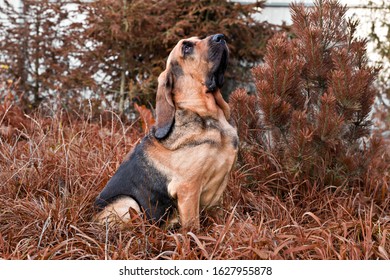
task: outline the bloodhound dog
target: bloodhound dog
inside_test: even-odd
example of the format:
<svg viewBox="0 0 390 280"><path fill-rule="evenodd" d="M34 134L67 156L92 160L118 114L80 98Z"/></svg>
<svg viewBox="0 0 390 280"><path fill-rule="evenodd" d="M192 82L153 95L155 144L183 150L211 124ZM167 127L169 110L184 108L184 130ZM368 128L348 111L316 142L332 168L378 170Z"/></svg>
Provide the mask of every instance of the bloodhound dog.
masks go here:
<svg viewBox="0 0 390 280"><path fill-rule="evenodd" d="M237 155L238 139L236 130L230 123L230 110L220 91L224 81L224 75L228 60L228 49L223 34L217 34L201 39L197 37L181 40L172 50L167 60L166 70L159 75L156 102L156 124L151 130L130 153L96 199L95 204L100 211L97 218L103 222L119 216L123 222L130 219L129 207L147 215L148 219L157 222L168 222L173 219L179 221L182 227L199 227L199 214L202 209L217 205L227 184L229 174L234 164Z"/></svg>

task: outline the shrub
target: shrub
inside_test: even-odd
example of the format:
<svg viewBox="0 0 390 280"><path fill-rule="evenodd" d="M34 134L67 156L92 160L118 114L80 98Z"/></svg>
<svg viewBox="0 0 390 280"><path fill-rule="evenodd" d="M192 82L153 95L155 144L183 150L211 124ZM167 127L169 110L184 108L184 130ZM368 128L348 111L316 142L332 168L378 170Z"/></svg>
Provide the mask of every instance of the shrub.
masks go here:
<svg viewBox="0 0 390 280"><path fill-rule="evenodd" d="M355 187L364 186L367 192L375 192L382 201L388 196L389 165L388 155L380 137L371 134L371 124L370 115L376 94L376 90L373 85L378 69L368 66L365 50L367 40L355 38L355 32L359 22L345 19L346 8L336 1L328 0L317 0L313 8L307 9L301 4L293 4L291 8L293 23L292 28L293 36L283 33L277 34L268 42L265 62L252 70L257 90L256 96L249 96L242 90L236 91L231 97L231 103L242 143L241 152L241 164L246 164L253 182L263 182L271 179L277 188L288 189L293 186L344 186Z"/></svg>

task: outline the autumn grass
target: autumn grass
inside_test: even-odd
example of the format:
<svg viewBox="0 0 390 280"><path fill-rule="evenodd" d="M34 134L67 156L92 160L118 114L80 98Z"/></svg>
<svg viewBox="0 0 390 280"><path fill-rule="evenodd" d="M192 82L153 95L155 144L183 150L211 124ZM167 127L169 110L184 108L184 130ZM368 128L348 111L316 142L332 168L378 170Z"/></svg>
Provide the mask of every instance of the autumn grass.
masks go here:
<svg viewBox="0 0 390 280"><path fill-rule="evenodd" d="M124 226L109 229L95 223L93 201L128 152L144 134L140 121L125 123L113 112L105 112L97 117L87 110L81 115L68 115L63 110L25 115L12 103L0 105L0 258L5 259L321 259L390 259L390 223L389 190L379 200L366 189L378 189L378 185L352 189L341 186L322 187L303 182L292 185L281 172L276 172L260 181L251 180L251 172L261 167L250 166L241 160L231 175L228 187L223 199L222 212L202 212L201 229L187 231L162 229L138 217Z"/></svg>

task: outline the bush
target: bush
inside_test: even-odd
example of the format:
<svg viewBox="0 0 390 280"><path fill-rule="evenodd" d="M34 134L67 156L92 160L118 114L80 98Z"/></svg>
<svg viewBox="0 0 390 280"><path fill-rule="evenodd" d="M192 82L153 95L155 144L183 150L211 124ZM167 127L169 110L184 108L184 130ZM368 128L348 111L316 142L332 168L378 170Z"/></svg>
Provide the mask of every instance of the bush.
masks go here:
<svg viewBox="0 0 390 280"><path fill-rule="evenodd" d="M334 186L362 187L369 193L375 193L382 202L388 197L389 159L383 141L379 136L371 134L371 112L376 92L373 84L378 70L368 66L365 50L366 41L354 37L358 22L345 19L346 8L341 6L335 1L316 1L313 8L307 9L297 4L292 5L292 24L293 39L284 33L275 35L268 43L265 63L252 70L257 90L257 96L247 96L244 90L237 90L231 97L231 103L242 143L241 152L241 163L247 165L251 172L251 181L256 182L272 177L280 177L273 181L278 188L287 188L298 185L317 186L323 187Z"/></svg>

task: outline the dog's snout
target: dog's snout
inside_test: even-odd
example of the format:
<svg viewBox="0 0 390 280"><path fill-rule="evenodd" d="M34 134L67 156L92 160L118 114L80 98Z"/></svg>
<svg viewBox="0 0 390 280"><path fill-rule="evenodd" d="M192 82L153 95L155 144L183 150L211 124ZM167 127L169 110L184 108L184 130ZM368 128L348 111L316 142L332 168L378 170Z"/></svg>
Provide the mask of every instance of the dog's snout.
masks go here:
<svg viewBox="0 0 390 280"><path fill-rule="evenodd" d="M211 40L217 43L224 42L225 36L222 34L216 34L212 36Z"/></svg>

